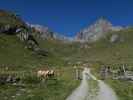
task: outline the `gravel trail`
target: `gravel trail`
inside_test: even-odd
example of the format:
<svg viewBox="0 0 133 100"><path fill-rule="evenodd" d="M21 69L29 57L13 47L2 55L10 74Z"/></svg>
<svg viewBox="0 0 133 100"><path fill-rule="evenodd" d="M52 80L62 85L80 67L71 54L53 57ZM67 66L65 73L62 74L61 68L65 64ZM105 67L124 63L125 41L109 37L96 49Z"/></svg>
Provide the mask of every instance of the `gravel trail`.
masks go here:
<svg viewBox="0 0 133 100"><path fill-rule="evenodd" d="M95 100L118 100L116 95L114 91L113 92L112 88L110 88L107 84L102 81L97 79L95 76L90 73L90 69L88 68L84 68L84 70L82 74L83 79L82 80L80 85L77 89L72 92L72 94L65 100L93 100L90 98L88 98L91 93L89 93L89 85L88 83L90 78L98 82L99 91L98 94L94 99Z"/></svg>

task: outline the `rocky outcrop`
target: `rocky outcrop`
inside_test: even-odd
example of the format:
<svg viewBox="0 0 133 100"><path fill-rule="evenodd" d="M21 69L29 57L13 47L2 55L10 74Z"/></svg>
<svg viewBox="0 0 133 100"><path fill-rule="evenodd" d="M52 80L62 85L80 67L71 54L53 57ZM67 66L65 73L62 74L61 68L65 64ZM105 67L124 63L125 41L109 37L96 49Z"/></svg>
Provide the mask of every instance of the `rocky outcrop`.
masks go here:
<svg viewBox="0 0 133 100"><path fill-rule="evenodd" d="M47 27L40 25L37 24L37 25L27 23L28 26L32 28L32 29L35 33L36 37L43 39L52 39L59 40L63 42L72 42L73 40L73 38L64 36L64 35L57 33L52 31Z"/></svg>
<svg viewBox="0 0 133 100"><path fill-rule="evenodd" d="M0 84L12 83L16 83L20 81L20 78L14 75L5 74L1 74L0 77Z"/></svg>
<svg viewBox="0 0 133 100"><path fill-rule="evenodd" d="M11 35L15 34L16 28L17 27L11 26L8 24L6 25L0 25L0 34L3 33Z"/></svg>
<svg viewBox="0 0 133 100"><path fill-rule="evenodd" d="M26 44L26 48L27 48L37 53L38 54L42 54L44 56L46 52L42 52L45 51L40 48L38 43L34 37L32 33L33 33L32 29L26 24L21 20L21 18L10 12L5 11L1 10L0 11L0 34L15 35L20 39L20 41L24 42Z"/></svg>
<svg viewBox="0 0 133 100"><path fill-rule="evenodd" d="M30 32L31 31L25 30L27 29L19 28L21 29L17 29L16 31L18 34L17 35L21 41L25 42L26 44L26 48L27 48L33 51L37 54L43 56L47 56L47 53L49 53L45 51L39 47L39 44Z"/></svg>
<svg viewBox="0 0 133 100"><path fill-rule="evenodd" d="M124 38L118 34L112 34L110 38L110 43L117 43L124 42Z"/></svg>
<svg viewBox="0 0 133 100"><path fill-rule="evenodd" d="M93 42L99 39L104 36L107 32L112 31L118 31L122 29L123 28L119 26L115 26L115 27L111 24L112 23L107 20L108 19L103 18L98 19L94 24L93 24L86 28L85 28L79 32L77 34L75 38L76 41L85 42Z"/></svg>
<svg viewBox="0 0 133 100"><path fill-rule="evenodd" d="M118 34L115 34L111 36L110 41L112 43L114 43L120 40L118 39L120 38Z"/></svg>
<svg viewBox="0 0 133 100"><path fill-rule="evenodd" d="M28 24L29 28L30 26L36 34L37 37L44 39L50 39L54 38L54 32L53 32L47 27L40 25L38 25Z"/></svg>

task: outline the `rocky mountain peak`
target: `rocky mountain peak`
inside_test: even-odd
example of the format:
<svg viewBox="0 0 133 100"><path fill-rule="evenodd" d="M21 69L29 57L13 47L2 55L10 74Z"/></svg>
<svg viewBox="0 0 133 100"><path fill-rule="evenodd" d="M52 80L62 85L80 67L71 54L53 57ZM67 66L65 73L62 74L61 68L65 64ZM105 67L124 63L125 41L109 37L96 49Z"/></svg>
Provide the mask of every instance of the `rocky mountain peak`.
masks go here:
<svg viewBox="0 0 133 100"><path fill-rule="evenodd" d="M120 27L116 26L114 27L111 23L111 22L106 19L107 18L102 17L100 18L88 27L87 27L83 29L79 32L77 33L76 38L75 36L76 41L81 41L85 42L89 41L92 42L97 40L105 35L105 33L106 33L112 30L114 31L118 31L122 28L119 26Z"/></svg>
<svg viewBox="0 0 133 100"><path fill-rule="evenodd" d="M105 17L101 17L97 20L96 21L94 24L97 25L108 25L112 26L111 22L106 18Z"/></svg>

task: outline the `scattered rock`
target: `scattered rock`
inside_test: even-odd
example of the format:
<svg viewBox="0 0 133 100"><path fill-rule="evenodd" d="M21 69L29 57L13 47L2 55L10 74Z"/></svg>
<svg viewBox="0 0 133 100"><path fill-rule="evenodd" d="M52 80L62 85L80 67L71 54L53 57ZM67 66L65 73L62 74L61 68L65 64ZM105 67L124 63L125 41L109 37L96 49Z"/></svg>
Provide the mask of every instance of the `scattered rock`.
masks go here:
<svg viewBox="0 0 133 100"><path fill-rule="evenodd" d="M13 98L15 98L15 96L10 96Z"/></svg>
<svg viewBox="0 0 133 100"><path fill-rule="evenodd" d="M16 96L20 96L21 94L22 93L17 93Z"/></svg>
<svg viewBox="0 0 133 100"><path fill-rule="evenodd" d="M113 34L110 39L111 44L112 43L115 43L120 41L120 36L117 34Z"/></svg>
<svg viewBox="0 0 133 100"><path fill-rule="evenodd" d="M1 75L0 78L0 84L12 83L12 84L20 81L20 78L16 77L12 75Z"/></svg>

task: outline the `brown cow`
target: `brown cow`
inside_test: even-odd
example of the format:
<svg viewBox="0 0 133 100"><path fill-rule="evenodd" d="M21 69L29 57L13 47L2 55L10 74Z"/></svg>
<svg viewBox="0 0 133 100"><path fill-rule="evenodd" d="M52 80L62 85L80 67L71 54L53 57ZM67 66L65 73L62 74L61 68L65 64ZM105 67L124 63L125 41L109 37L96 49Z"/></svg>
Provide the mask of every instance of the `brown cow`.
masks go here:
<svg viewBox="0 0 133 100"><path fill-rule="evenodd" d="M37 71L37 76L45 79L52 77L55 75L55 71L53 70L41 70Z"/></svg>

